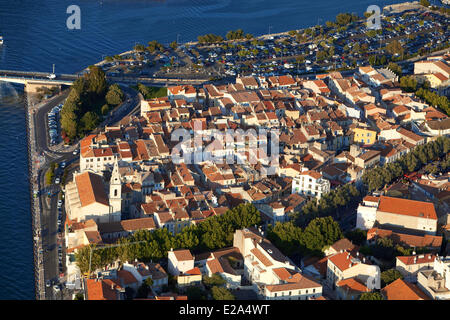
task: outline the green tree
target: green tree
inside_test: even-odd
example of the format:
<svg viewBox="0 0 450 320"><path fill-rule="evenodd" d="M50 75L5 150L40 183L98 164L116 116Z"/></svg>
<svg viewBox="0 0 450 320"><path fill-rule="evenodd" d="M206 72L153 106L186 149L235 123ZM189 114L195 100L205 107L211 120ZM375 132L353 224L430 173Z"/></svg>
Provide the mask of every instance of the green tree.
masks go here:
<svg viewBox="0 0 450 320"><path fill-rule="evenodd" d="M81 124L85 132L94 130L99 123L100 121L98 115L93 112L89 111L91 112L87 112L81 119Z"/></svg>
<svg viewBox="0 0 450 320"><path fill-rule="evenodd" d="M100 67L93 65L89 67L89 73L84 76L88 79L89 89L89 91L96 95L96 97L104 96L106 92L107 88L107 85L106 76L104 72Z"/></svg>
<svg viewBox="0 0 450 320"><path fill-rule="evenodd" d="M188 298L188 300L206 300L206 294L200 287L196 286L190 286L186 288L186 294Z"/></svg>
<svg viewBox="0 0 450 320"><path fill-rule="evenodd" d="M230 291L223 287L213 286L211 290L212 295L214 300L235 300L235 298L233 294Z"/></svg>
<svg viewBox="0 0 450 320"><path fill-rule="evenodd" d="M178 43L176 41L172 41L174 42L171 42L169 46L175 51L178 47Z"/></svg>
<svg viewBox="0 0 450 320"><path fill-rule="evenodd" d="M145 51L145 46L141 44L136 44L133 49L138 52L142 52Z"/></svg>
<svg viewBox="0 0 450 320"><path fill-rule="evenodd" d="M75 295L74 300L84 300L84 297L83 293L79 292Z"/></svg>
<svg viewBox="0 0 450 320"><path fill-rule="evenodd" d="M359 299L360 300L384 300L383 296L379 293L377 292L364 292L366 293L362 293Z"/></svg>
<svg viewBox="0 0 450 320"><path fill-rule="evenodd" d="M398 40L395 40L391 42L386 46L386 50L390 53L393 54L397 54L401 55L404 53L404 49L402 45Z"/></svg>
<svg viewBox="0 0 450 320"><path fill-rule="evenodd" d="M328 246L343 238L343 234L340 228L338 223L334 221L332 217L328 216L328 217L317 218L311 221L305 229L302 235L302 242L305 247L315 252L318 252L323 250L325 246Z"/></svg>
<svg viewBox="0 0 450 320"><path fill-rule="evenodd" d="M316 60L319 62L321 62L325 60L328 56L327 52L323 51L317 51L316 56Z"/></svg>
<svg viewBox="0 0 450 320"><path fill-rule="evenodd" d="M164 46L162 44L155 40L148 42L148 46L147 49L150 53L154 53L158 51L162 52L163 50L164 52Z"/></svg>
<svg viewBox="0 0 450 320"><path fill-rule="evenodd" d="M359 229L356 229L348 231L345 233L345 237L348 239L353 243L360 246L364 244L366 242L367 236L367 231Z"/></svg>
<svg viewBox="0 0 450 320"><path fill-rule="evenodd" d="M214 274L210 277L205 275L202 280L205 285L206 286L210 288L214 286L222 286L226 284L226 280L222 278L219 274Z"/></svg>
<svg viewBox="0 0 450 320"><path fill-rule="evenodd" d="M101 110L102 115L106 116L104 115L108 114L109 110L109 106L108 104L104 104L101 109Z"/></svg>
<svg viewBox="0 0 450 320"><path fill-rule="evenodd" d="M390 270L383 271L381 274L382 287L388 285L398 279L403 279L403 277L401 273L398 270L394 269L388 269Z"/></svg>
<svg viewBox="0 0 450 320"><path fill-rule="evenodd" d="M277 222L275 227L270 226L268 230L267 236L270 241L279 249L286 255L290 256L291 255L302 252L302 232L301 228L295 226L292 222L288 222L284 223Z"/></svg>
<svg viewBox="0 0 450 320"><path fill-rule="evenodd" d="M110 86L105 98L107 103L114 106L121 104L123 102L124 96L122 89L116 84L114 84Z"/></svg>
<svg viewBox="0 0 450 320"><path fill-rule="evenodd" d="M45 178L46 176L46 183L47 185L51 185L53 183L54 173L54 169L51 168L50 167L46 173Z"/></svg>
<svg viewBox="0 0 450 320"><path fill-rule="evenodd" d="M401 77L402 75L402 69L398 64L391 62L388 64L388 68L398 76Z"/></svg>

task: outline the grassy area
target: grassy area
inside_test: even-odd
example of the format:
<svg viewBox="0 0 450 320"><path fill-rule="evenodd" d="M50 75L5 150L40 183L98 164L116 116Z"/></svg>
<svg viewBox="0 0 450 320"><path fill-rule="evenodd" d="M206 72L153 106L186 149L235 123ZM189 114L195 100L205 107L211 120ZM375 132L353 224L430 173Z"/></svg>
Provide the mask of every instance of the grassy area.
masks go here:
<svg viewBox="0 0 450 320"><path fill-rule="evenodd" d="M137 86L135 86L131 87L137 90L143 95L145 99L152 99L156 98L165 97L168 95L167 92L167 88L163 87L150 87L139 83Z"/></svg>

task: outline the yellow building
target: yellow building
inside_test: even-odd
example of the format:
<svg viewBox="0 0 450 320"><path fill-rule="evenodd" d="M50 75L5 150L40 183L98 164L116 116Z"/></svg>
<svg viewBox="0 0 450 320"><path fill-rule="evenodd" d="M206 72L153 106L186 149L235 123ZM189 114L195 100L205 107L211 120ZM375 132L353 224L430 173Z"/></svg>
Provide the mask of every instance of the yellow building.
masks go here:
<svg viewBox="0 0 450 320"><path fill-rule="evenodd" d="M440 73L435 73L433 74L427 74L423 75L426 79L427 80L429 81L431 89L432 88L437 88L443 84L444 82L448 80L449 79L442 74Z"/></svg>
<svg viewBox="0 0 450 320"><path fill-rule="evenodd" d="M364 128L356 128L352 131L354 131L354 137L353 141L356 142L364 144L372 144L376 142L377 136L377 132L373 130Z"/></svg>

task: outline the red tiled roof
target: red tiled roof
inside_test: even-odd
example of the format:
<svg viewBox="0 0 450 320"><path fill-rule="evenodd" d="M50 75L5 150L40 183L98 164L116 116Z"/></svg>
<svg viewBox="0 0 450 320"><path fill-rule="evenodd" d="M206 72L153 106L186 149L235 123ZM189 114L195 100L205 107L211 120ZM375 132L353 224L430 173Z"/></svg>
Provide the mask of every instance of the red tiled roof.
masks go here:
<svg viewBox="0 0 450 320"><path fill-rule="evenodd" d="M433 203L398 198L382 196L381 195L379 204L378 209L380 211L391 213L411 216L430 219L437 220L437 215Z"/></svg>
<svg viewBox="0 0 450 320"><path fill-rule="evenodd" d="M112 287L120 287L113 281L109 279L103 280L87 279L87 296L88 300L117 300L117 293L115 289L112 289Z"/></svg>
<svg viewBox="0 0 450 320"><path fill-rule="evenodd" d="M181 250L174 250L173 253L178 261L183 261L194 260L193 256L192 255L189 250L183 249Z"/></svg>
<svg viewBox="0 0 450 320"><path fill-rule="evenodd" d="M267 267L272 266L273 264L259 249L255 248L251 249L250 252L256 256L256 258L260 261Z"/></svg>
<svg viewBox="0 0 450 320"><path fill-rule="evenodd" d="M415 285L402 280L403 279L398 279L393 282L382 289L381 292L386 298L388 300L430 300L427 295Z"/></svg>
<svg viewBox="0 0 450 320"><path fill-rule="evenodd" d="M423 255L403 256L397 256L396 258L406 265L429 263L434 262L435 258L436 260L436 255L430 254L425 254Z"/></svg>
<svg viewBox="0 0 450 320"><path fill-rule="evenodd" d="M89 205L93 203L99 203L108 206L109 202L106 193L104 189L102 178L98 175L90 172L85 172L75 177L75 180L77 187L82 207Z"/></svg>
<svg viewBox="0 0 450 320"><path fill-rule="evenodd" d="M368 292L369 290L366 286L356 279L354 278L347 278L349 279L340 280L340 281L336 283L336 286L343 288L343 289L355 292Z"/></svg>

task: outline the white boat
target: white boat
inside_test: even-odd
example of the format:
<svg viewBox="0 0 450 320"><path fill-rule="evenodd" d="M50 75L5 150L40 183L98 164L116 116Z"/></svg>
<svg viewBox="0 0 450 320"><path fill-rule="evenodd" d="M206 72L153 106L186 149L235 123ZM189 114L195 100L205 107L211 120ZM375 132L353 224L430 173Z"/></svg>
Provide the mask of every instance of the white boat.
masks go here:
<svg viewBox="0 0 450 320"><path fill-rule="evenodd" d="M4 37L0 36L0 45L3 45L3 38Z"/></svg>

